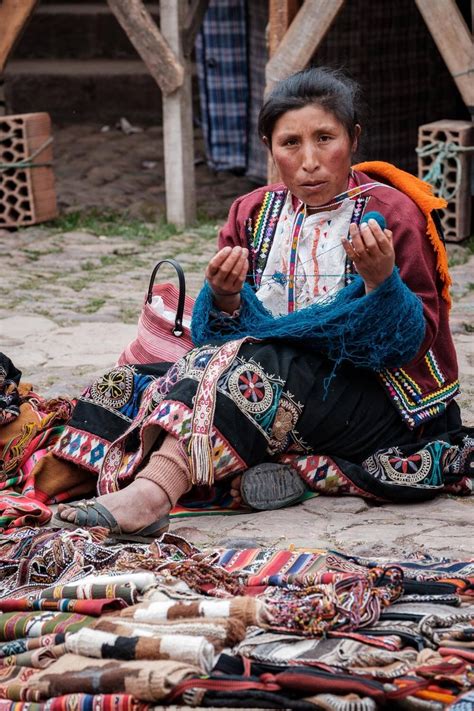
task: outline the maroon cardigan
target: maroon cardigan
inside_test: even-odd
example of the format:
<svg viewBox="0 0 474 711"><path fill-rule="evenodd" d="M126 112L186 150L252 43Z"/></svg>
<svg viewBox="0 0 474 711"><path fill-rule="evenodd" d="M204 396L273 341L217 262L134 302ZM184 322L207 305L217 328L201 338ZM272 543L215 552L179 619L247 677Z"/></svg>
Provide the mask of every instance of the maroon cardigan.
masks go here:
<svg viewBox="0 0 474 711"><path fill-rule="evenodd" d="M378 375L393 403L408 426L414 428L442 413L451 399L456 395L459 389L457 360L449 326L449 305L441 295L442 285L438 276L436 254L426 233L426 218L415 202L402 192L391 187L377 186L365 193L363 211L377 211L385 217L387 228L392 230L397 265L402 279L408 287L422 299L426 326L425 338L417 356L402 368L384 369ZM258 259L255 248L256 242L264 233L265 251L267 256L276 228L280 211L288 191L283 183L259 188L237 199L231 206L227 222L219 233L218 247L238 245L248 247L254 270ZM372 182L373 178L359 171L352 171L357 185Z"/></svg>

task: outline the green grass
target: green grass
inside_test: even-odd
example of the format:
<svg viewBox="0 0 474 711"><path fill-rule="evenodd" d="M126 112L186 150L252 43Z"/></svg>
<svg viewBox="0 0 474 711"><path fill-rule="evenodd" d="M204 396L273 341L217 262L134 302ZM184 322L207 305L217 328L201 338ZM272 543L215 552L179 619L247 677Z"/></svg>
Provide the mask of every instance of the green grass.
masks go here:
<svg viewBox="0 0 474 711"><path fill-rule="evenodd" d="M108 298L97 297L99 298L94 298L89 301L81 310L84 312L89 314L97 312L106 302Z"/></svg>
<svg viewBox="0 0 474 711"><path fill-rule="evenodd" d="M68 283L67 286L72 289L76 292L80 292L91 284L93 280L93 276L89 278L79 278Z"/></svg>
<svg viewBox="0 0 474 711"><path fill-rule="evenodd" d="M461 249L450 254L448 249L448 259L449 267L459 266L465 264L474 253L474 235L472 235L458 244Z"/></svg>
<svg viewBox="0 0 474 711"><path fill-rule="evenodd" d="M217 225L204 215L200 215L195 225L191 229L181 230L162 219L155 222L146 222L132 217L126 214L112 211L100 211L95 209L86 211L79 211L63 215L52 221L45 223L45 226L58 232L86 231L96 235L115 236L136 240L142 243L152 243L166 240L185 233L191 231L201 237L215 239L217 232Z"/></svg>

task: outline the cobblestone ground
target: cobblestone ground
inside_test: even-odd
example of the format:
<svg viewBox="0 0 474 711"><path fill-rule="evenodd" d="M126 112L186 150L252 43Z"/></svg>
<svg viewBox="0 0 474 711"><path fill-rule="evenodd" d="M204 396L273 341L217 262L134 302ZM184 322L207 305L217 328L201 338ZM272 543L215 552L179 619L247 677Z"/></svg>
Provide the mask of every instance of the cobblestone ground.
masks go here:
<svg viewBox="0 0 474 711"><path fill-rule="evenodd" d="M162 257L175 257L182 263L187 275L189 293L194 296L201 287L204 269L215 248L215 237L224 204L250 187L232 176L216 178L202 169L201 195L210 202L213 197L212 180L221 194L221 212L213 216L216 221L162 240L95 234L88 231L62 231L52 227L34 227L13 232L0 230L0 248L2 256L2 296L0 304L0 347L23 372L23 379L33 383L41 395L61 394L76 395L96 375L113 364L125 344L134 337L138 317L152 267ZM474 555L473 517L474 500L443 496L429 503L420 505L374 505L354 497L339 498L321 497L284 511L226 517L202 517L173 522L173 530L201 545L264 545L338 548L347 552L398 555L422 551L466 558ZM466 246L450 245L454 300L452 326L460 364L463 393L459 399L466 424L474 425L474 256ZM73 180L82 180L71 161L69 179L65 174L58 188L64 211L101 202L90 187L79 202L62 196L73 193ZM133 196L129 199L137 205L139 201Z"/></svg>

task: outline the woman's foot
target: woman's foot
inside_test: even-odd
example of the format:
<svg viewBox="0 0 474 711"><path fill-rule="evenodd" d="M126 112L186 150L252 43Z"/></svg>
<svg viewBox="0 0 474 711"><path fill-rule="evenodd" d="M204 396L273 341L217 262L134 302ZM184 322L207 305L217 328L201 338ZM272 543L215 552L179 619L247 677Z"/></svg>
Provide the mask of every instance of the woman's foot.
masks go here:
<svg viewBox="0 0 474 711"><path fill-rule="evenodd" d="M125 533L132 533L140 530L152 524L167 515L172 507L164 490L152 481L144 478L138 478L122 490L97 497L96 501L106 508L112 515L121 529ZM76 523L77 509L67 503L58 505L58 517L65 522Z"/></svg>

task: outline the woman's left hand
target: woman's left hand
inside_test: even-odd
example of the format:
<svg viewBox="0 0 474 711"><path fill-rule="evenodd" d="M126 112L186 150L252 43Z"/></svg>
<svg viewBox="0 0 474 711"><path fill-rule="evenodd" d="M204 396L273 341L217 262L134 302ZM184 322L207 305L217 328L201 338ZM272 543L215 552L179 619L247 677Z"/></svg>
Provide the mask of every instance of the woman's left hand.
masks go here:
<svg viewBox="0 0 474 711"><path fill-rule="evenodd" d="M387 229L383 230L375 219L370 219L367 224L363 222L360 226L352 222L349 229L351 241L344 237L342 241L346 253L354 263L357 271L364 280L367 293L377 288L392 274L395 264L395 254L392 239L392 232Z"/></svg>

